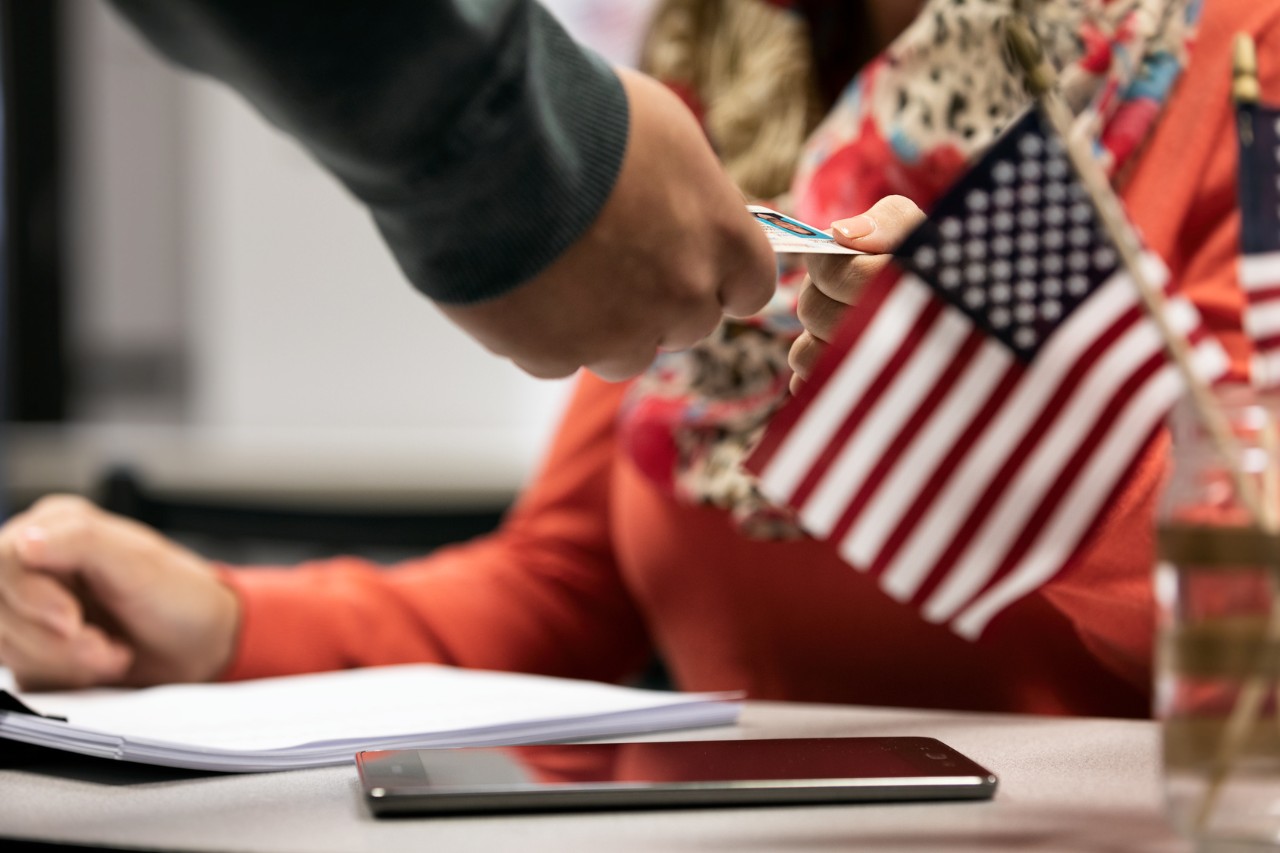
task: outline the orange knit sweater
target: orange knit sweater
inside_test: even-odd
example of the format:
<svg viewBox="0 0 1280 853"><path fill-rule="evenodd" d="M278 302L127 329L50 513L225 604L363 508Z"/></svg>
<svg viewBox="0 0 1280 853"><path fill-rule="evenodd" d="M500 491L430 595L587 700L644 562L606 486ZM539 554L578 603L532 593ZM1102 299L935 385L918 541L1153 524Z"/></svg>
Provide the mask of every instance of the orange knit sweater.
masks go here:
<svg viewBox="0 0 1280 853"><path fill-rule="evenodd" d="M226 679L407 661L435 661L464 666L613 680L635 671L656 648L682 689L745 689L751 698L1029 712L1147 716L1153 631L1153 516L1168 440L1160 436L1149 446L1082 565L1002 614L978 643L962 640L889 599L822 542L756 542L739 536L721 511L675 504L635 471L614 440L615 416L624 388L583 376L543 466L498 533L387 569L345 557L292 569L224 572L244 606L237 652ZM1208 0L1193 58L1123 192L1133 217L1226 345L1241 376L1249 351L1240 331L1241 296L1236 280L1239 225L1235 202L1235 138L1229 98L1231 41L1236 31L1252 32L1259 46L1265 96L1280 102L1280 4L1253 0Z"/></svg>

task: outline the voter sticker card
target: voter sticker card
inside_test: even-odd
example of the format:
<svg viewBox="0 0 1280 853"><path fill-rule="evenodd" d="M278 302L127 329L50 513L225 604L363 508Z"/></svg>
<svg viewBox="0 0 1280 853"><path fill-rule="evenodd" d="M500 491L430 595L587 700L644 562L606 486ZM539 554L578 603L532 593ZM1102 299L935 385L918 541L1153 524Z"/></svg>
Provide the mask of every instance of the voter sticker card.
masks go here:
<svg viewBox="0 0 1280 853"><path fill-rule="evenodd" d="M841 246L829 233L764 206L748 204L747 209L759 223L775 253L816 253L839 254L862 254L856 250Z"/></svg>

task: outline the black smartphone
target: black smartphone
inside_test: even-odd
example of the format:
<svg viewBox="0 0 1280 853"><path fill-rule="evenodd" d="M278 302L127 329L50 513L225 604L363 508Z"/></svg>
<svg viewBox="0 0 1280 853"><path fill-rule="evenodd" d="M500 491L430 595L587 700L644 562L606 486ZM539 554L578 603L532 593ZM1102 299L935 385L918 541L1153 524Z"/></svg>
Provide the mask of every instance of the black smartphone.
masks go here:
<svg viewBox="0 0 1280 853"><path fill-rule="evenodd" d="M376 815L414 815L566 810L979 799L992 798L998 778L988 770L937 739L922 737L832 737L824 738L638 742L401 750L359 753L357 763L365 798Z"/></svg>

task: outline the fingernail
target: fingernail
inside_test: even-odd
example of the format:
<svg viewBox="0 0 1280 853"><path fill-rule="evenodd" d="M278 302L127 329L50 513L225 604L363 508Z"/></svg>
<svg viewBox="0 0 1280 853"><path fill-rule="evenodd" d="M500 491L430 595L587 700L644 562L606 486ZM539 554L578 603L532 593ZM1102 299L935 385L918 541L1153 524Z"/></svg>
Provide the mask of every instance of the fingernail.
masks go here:
<svg viewBox="0 0 1280 853"><path fill-rule="evenodd" d="M876 223L870 216L863 214L854 217L838 221L833 224L833 228L838 231L848 239L860 239L868 236L876 230Z"/></svg>
<svg viewBox="0 0 1280 853"><path fill-rule="evenodd" d="M21 529L15 543L15 549L19 559L31 561L39 561L48 541L47 532L41 527L34 525L30 525Z"/></svg>

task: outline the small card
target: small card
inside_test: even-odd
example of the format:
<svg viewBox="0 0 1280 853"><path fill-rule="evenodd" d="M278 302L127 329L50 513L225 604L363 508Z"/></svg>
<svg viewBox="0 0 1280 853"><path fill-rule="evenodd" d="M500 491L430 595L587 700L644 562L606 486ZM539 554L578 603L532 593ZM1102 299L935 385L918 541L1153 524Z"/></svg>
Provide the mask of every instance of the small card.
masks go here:
<svg viewBox="0 0 1280 853"><path fill-rule="evenodd" d="M855 250L842 246L829 234L822 230L766 207L758 205L748 205L747 209L754 216L766 235L775 253L817 253L840 254L863 254Z"/></svg>

